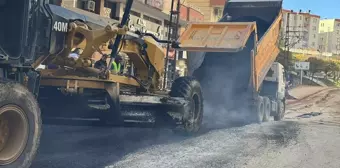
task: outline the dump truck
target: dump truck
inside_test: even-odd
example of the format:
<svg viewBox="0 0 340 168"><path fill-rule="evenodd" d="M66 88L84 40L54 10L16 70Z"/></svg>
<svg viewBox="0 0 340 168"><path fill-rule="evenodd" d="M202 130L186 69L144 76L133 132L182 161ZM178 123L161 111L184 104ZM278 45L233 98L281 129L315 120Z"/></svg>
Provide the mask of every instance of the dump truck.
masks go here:
<svg viewBox="0 0 340 168"><path fill-rule="evenodd" d="M103 18L91 17L51 4L46 0L30 1L20 1L0 0L0 21L7 24L0 27L0 168L25 168L29 167L37 151L40 140L42 119L45 114L53 114L59 116L66 107L73 106L73 112L84 112L88 109L93 109L94 113L104 124L120 124L128 121L149 121L172 126L181 133L197 132L201 123L200 117L203 112L202 96L199 82L192 77L181 77L174 82L170 93L164 92L158 87L164 67L164 59L165 55L159 43L169 43L169 41L162 41L149 34L129 32L126 26L133 0L127 1L122 22L109 22ZM99 69L93 68L94 62L90 59L93 53L103 48L110 48L108 65ZM112 61L118 56L124 59L124 71L118 74L111 73ZM83 47L83 51L77 59L68 57L73 53L74 47ZM45 69L39 65L45 65Z"/></svg>
<svg viewBox="0 0 340 168"><path fill-rule="evenodd" d="M165 53L160 43L176 43L171 41L161 40L151 34L143 32L130 32L127 25L133 0L127 0L123 16L120 22L95 16L87 16L82 13L51 4L47 0L29 1L20 1L0 0L0 21L7 24L0 27L0 168L8 168L29 167L36 153L39 143L42 130L41 125L45 118L59 118L65 114L79 114L77 118L85 118L87 113L104 125L123 125L127 123L149 123L153 126L170 126L175 132L189 134L197 132L201 126L203 110L203 98L199 82L192 77L187 76L179 78L174 81L170 92L160 89L161 78L164 73L164 63ZM121 71L111 68L116 58L120 60ZM93 60L92 55L98 51L102 56L100 60Z"/></svg>
<svg viewBox="0 0 340 168"><path fill-rule="evenodd" d="M188 51L188 64L189 74L195 77L200 83L203 91L205 112L209 111L218 112L219 110L230 111L234 110L251 122L257 122L268 121L271 115L276 120L281 120L284 115L285 107L285 77L284 67L279 63L275 61L279 53L278 43L282 17L281 11L282 7L282 0L231 0L226 3L224 9L223 16L218 23L200 23L190 24L181 36L179 42L178 50Z"/></svg>
<svg viewBox="0 0 340 168"><path fill-rule="evenodd" d="M90 108L93 115L106 124L122 124L126 122L150 122L174 126L174 130L181 132L196 133L202 124L204 104L210 106L214 105L229 108L240 104L247 105L249 111L256 108L252 114L256 114L254 118L261 119L269 101L274 116L278 121L281 117L279 107L283 108L284 100L279 93L282 70L282 66L273 63L278 52L276 45L280 22L281 1L255 2L248 0L244 2L236 1L228 1L224 11L224 16L220 23L198 24L190 24L186 32L181 38L180 43L158 39L151 34L134 32L129 32L126 25L133 0L128 0L121 23L109 23L104 19L91 17L50 4L45 0L31 1L20 1L0 0L0 21L7 24L0 27L0 168L29 167L38 149L41 132L42 116L49 114L59 118L64 108L76 109L81 115ZM158 43L171 43L174 49L189 51L189 70L193 76L181 77L175 80L169 93L165 92L158 87L160 77L164 71L164 53ZM94 69L90 55L104 46L108 48L110 58L105 69ZM119 75L111 73L110 69L112 61L118 55L126 59L126 71ZM75 47L85 47L77 60L69 57ZM37 70L40 64L46 65L47 69ZM223 38L218 41L216 35ZM207 98L203 99L202 91ZM268 74L270 68L274 72ZM273 76L273 81L268 80ZM195 62L201 62L198 66Z"/></svg>

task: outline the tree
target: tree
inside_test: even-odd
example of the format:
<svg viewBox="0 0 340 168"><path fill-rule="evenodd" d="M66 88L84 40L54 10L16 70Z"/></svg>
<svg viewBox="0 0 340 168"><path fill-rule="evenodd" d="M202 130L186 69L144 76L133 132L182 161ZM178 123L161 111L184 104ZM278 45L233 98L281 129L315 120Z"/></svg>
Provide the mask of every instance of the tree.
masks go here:
<svg viewBox="0 0 340 168"><path fill-rule="evenodd" d="M302 54L293 54L293 58L294 62L299 61L305 61L309 58L308 57Z"/></svg>
<svg viewBox="0 0 340 168"><path fill-rule="evenodd" d="M337 62L333 60L327 60L326 59L325 64L324 70L325 76L326 79L327 77L330 73L334 76L336 72L340 71L340 64Z"/></svg>
<svg viewBox="0 0 340 168"><path fill-rule="evenodd" d="M286 62L286 57L287 51L284 50L280 48L280 52L277 58L276 57L276 62L279 62L281 64L286 68L287 68L286 65L287 67ZM289 67L293 66L294 62L294 58L292 52L289 52L288 57L288 66L291 66Z"/></svg>
<svg viewBox="0 0 340 168"><path fill-rule="evenodd" d="M325 69L325 65L326 65L325 61L321 60L323 59L318 59L314 57L311 57L306 60L309 62L310 62L310 70L309 70L311 74L312 79L313 78L315 73L324 71Z"/></svg>

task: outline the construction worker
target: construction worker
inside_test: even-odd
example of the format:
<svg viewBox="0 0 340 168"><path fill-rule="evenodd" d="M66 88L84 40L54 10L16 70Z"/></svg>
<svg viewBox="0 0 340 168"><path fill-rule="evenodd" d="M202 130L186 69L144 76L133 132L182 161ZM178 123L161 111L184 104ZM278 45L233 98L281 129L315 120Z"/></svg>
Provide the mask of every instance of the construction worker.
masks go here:
<svg viewBox="0 0 340 168"><path fill-rule="evenodd" d="M122 66L122 57L119 55L117 55L112 63L112 65L111 69L114 74L121 74Z"/></svg>
<svg viewBox="0 0 340 168"><path fill-rule="evenodd" d="M95 68L102 70L106 68L107 66L107 61L108 55L107 54L103 54L100 60L96 61L94 65L94 69Z"/></svg>
<svg viewBox="0 0 340 168"><path fill-rule="evenodd" d="M76 60L78 59L82 51L82 49L80 48L76 48L69 54L69 58L72 58Z"/></svg>

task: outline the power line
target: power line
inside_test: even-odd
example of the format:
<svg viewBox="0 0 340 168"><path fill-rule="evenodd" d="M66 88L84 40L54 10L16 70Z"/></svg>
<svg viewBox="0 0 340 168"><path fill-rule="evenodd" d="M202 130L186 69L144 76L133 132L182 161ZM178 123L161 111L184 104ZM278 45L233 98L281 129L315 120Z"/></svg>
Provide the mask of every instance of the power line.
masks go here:
<svg viewBox="0 0 340 168"><path fill-rule="evenodd" d="M289 71L289 61L290 49L294 47L297 44L301 42L303 36L301 36L301 32L305 32L300 30L298 31L294 30L290 30L290 28L296 29L297 26L292 26L290 26L290 13L287 13L287 19L285 29L285 33L281 40L284 39L284 51L285 49L284 59L286 71ZM296 41L292 41L295 40L296 38ZM298 26L298 27L302 27L300 26ZM293 34L293 35L290 34L294 33ZM296 35L297 34L299 35Z"/></svg>

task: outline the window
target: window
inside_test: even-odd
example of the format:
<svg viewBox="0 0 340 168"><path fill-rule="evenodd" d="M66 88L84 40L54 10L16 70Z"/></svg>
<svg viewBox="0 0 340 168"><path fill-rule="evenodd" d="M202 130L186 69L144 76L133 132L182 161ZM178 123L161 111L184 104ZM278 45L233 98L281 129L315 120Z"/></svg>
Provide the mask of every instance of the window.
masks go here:
<svg viewBox="0 0 340 168"><path fill-rule="evenodd" d="M130 15L137 16L137 17L141 17L141 13L133 10L131 10L130 13ZM122 9L125 10L125 7Z"/></svg>
<svg viewBox="0 0 340 168"><path fill-rule="evenodd" d="M297 15L294 15L294 20L297 20Z"/></svg>
<svg viewBox="0 0 340 168"><path fill-rule="evenodd" d="M139 17L141 17L141 13L139 13L135 11L131 10L130 13L132 15Z"/></svg>
<svg viewBox="0 0 340 168"><path fill-rule="evenodd" d="M321 23L321 27L324 27L324 23Z"/></svg>
<svg viewBox="0 0 340 168"><path fill-rule="evenodd" d="M316 26L313 26L313 30L316 30Z"/></svg>
<svg viewBox="0 0 340 168"><path fill-rule="evenodd" d="M313 34L313 38L316 38L316 34Z"/></svg>
<svg viewBox="0 0 340 168"><path fill-rule="evenodd" d="M315 42L312 42L312 47L314 47L315 46Z"/></svg>
<svg viewBox="0 0 340 168"><path fill-rule="evenodd" d="M50 4L57 5L61 5L61 1L57 0L49 0L48 3Z"/></svg>
<svg viewBox="0 0 340 168"><path fill-rule="evenodd" d="M302 16L298 17L301 19L299 20L302 20Z"/></svg>
<svg viewBox="0 0 340 168"><path fill-rule="evenodd" d="M143 19L147 20L148 21L152 22L159 25L162 25L162 21L159 20L146 15L143 15Z"/></svg>
<svg viewBox="0 0 340 168"><path fill-rule="evenodd" d="M215 7L214 10L214 15L217 21L218 20L221 18L222 18L223 14L223 9L220 7Z"/></svg>

